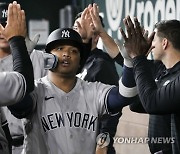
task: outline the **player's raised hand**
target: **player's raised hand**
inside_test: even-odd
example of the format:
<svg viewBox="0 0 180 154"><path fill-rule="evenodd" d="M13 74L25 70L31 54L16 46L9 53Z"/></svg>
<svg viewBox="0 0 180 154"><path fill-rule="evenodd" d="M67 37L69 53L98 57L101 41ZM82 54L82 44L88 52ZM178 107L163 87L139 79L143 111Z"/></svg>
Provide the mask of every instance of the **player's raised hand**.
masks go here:
<svg viewBox="0 0 180 154"><path fill-rule="evenodd" d="M88 25L88 21L86 17L86 15L88 11L88 10L89 9L85 8L82 13L80 19L81 20L77 20L75 21L73 29L75 30L81 35L82 39L86 39L87 37L87 32L86 28L87 30L86 26Z"/></svg>
<svg viewBox="0 0 180 154"><path fill-rule="evenodd" d="M95 33L99 34L105 31L104 30L104 29L99 16L99 8L97 4L95 3L94 3L92 8L90 9L89 9L93 24L93 29Z"/></svg>
<svg viewBox="0 0 180 154"><path fill-rule="evenodd" d="M15 1L14 2L9 4L8 8L7 23L5 27L3 27L0 23L0 32L4 37L7 41L8 40L14 36L21 36L25 37L27 32L26 25L25 17L25 13L23 9L22 11L21 8L20 4L16 4L18 3Z"/></svg>
<svg viewBox="0 0 180 154"><path fill-rule="evenodd" d="M143 35L142 31L142 27L141 27L139 22L136 17L135 19L134 17L134 25L133 23L130 17L131 16L127 16L123 21L127 32L127 36L121 27L120 30L120 31L124 40L124 46L128 54L131 58L133 58L140 55L146 55L148 52L151 46L152 41L154 37L154 31L149 38L145 38Z"/></svg>
<svg viewBox="0 0 180 154"><path fill-rule="evenodd" d="M88 7L84 9L81 15L80 20L76 20L74 27L74 31L75 30L80 34L82 38L84 43L88 43L90 39L91 39L94 32L93 33L92 21L89 10L89 7L93 7L90 5Z"/></svg>

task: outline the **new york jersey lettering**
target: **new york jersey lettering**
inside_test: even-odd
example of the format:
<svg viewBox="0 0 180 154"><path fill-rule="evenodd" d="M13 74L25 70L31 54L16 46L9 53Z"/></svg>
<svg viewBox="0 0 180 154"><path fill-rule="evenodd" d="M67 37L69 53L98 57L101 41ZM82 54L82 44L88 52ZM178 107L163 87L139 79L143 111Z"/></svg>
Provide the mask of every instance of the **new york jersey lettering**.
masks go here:
<svg viewBox="0 0 180 154"><path fill-rule="evenodd" d="M44 132L46 132L55 129L63 127L67 127L71 128L73 127L85 129L93 131L95 131L95 130L97 123L97 116L91 115L87 113L73 112L68 112L63 115L64 114L59 113L55 112L57 113L51 113L45 116L43 116L41 117L41 121Z"/></svg>

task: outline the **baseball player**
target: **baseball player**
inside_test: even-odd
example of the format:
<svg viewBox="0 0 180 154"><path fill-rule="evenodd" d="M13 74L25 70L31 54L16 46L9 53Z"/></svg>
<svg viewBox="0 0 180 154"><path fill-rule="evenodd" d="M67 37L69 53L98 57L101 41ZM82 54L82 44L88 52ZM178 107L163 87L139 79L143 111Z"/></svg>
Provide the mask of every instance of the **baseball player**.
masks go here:
<svg viewBox="0 0 180 154"><path fill-rule="evenodd" d="M21 10L20 5L15 2L11 3L13 4L10 3L8 7L8 13L7 11L8 17L7 24L2 26L2 24L0 24L0 32L3 37L9 42L12 53L13 63L13 70L16 72L1 72L0 75L0 95L1 99L0 102L0 106L14 106L12 105L18 102L24 97L26 93L28 93L33 90L34 86L31 86L32 82L34 82L32 65L29 57L28 54L25 43L25 39L24 37L26 33L25 16L24 12L25 11ZM8 148L8 144L6 139L5 134L2 128L5 124L6 121L4 117L4 114L1 107L0 110L0 153L5 154L11 153Z"/></svg>
<svg viewBox="0 0 180 154"><path fill-rule="evenodd" d="M30 138L36 136L36 140L31 141L25 150L26 153L43 154L78 153L85 153L94 154L95 152L97 131L98 127L98 121L99 117L105 114L116 113L120 111L125 106L132 102L137 93L134 87L135 83L133 79L132 68L124 67L124 73L123 78L120 79L118 87L107 85L97 82L91 83L77 78L76 75L84 57L85 50L83 52L82 40L79 34L72 29L69 28L57 29L50 34L48 38L45 50L58 58L58 62L56 67L48 71L48 75L36 81L34 91L28 95L19 103L10 108L16 117L22 118L25 117L30 120L34 134L31 133L31 136L26 136ZM126 82L126 78L130 81L134 82Z"/></svg>
<svg viewBox="0 0 180 154"><path fill-rule="evenodd" d="M26 83L24 78L23 75L20 74L16 72L8 72L10 73L2 72L4 73L0 73L0 98L1 96L0 106L4 106L11 105L23 98L24 95L26 90ZM3 127L7 124L7 120L6 119L3 111L1 107L0 108L0 153L5 154L9 153L9 147Z"/></svg>
<svg viewBox="0 0 180 154"><path fill-rule="evenodd" d="M20 154L23 148L23 141L24 139L22 122L21 119L18 119L13 116L10 112L6 106L2 108L3 109L8 122L9 127L11 136L9 136L8 141L10 141L12 144L12 154ZM0 72L8 71L9 72L13 70L13 60L9 43L1 34L0 37L0 64L1 62L0 68ZM6 3L0 3L0 21L4 27L6 25L7 17L8 4ZM27 49L29 53L29 55L32 51L37 42L38 37L36 36L32 41L26 36L25 42L26 42ZM6 133L8 127L5 125L3 125L3 128Z"/></svg>

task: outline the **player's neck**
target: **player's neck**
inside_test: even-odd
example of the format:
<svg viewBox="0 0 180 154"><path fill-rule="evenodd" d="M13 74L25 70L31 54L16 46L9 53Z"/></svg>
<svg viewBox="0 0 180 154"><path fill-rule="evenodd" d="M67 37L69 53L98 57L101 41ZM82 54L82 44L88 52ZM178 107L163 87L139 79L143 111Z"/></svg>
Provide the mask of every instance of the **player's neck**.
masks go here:
<svg viewBox="0 0 180 154"><path fill-rule="evenodd" d="M67 93L69 92L75 87L77 79L76 76L74 77L69 78L65 77L61 77L57 75L56 75L53 73L49 72L48 75L49 80L57 87Z"/></svg>
<svg viewBox="0 0 180 154"><path fill-rule="evenodd" d="M164 56L162 61L166 67L168 69L173 67L176 63L180 61L180 51L174 50L176 51L172 51L170 52L165 56Z"/></svg>

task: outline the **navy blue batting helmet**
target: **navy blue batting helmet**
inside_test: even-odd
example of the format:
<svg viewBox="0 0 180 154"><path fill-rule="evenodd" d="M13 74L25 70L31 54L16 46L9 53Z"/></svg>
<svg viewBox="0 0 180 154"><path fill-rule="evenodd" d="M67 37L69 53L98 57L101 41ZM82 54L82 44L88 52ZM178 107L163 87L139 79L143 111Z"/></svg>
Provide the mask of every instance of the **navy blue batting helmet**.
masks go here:
<svg viewBox="0 0 180 154"><path fill-rule="evenodd" d="M88 47L83 44L82 39L78 32L74 30L71 28L64 28L60 29L61 28L54 30L49 36L46 43L45 50L48 53L50 53L51 50L57 47L57 45L70 45L78 48L80 52L80 58L81 56L80 63L80 67L77 73L79 73L83 67L87 58L88 58L90 52L91 46L88 46Z"/></svg>
<svg viewBox="0 0 180 154"><path fill-rule="evenodd" d="M46 43L45 51L48 53L58 45L71 45L77 47L79 49L81 57L83 54L82 55L83 49L83 44L82 39L78 32L77 32L74 30L70 28L64 28L60 29L61 28L54 30L49 36Z"/></svg>

